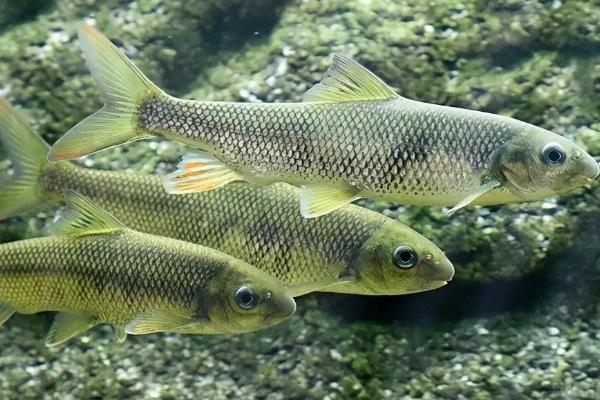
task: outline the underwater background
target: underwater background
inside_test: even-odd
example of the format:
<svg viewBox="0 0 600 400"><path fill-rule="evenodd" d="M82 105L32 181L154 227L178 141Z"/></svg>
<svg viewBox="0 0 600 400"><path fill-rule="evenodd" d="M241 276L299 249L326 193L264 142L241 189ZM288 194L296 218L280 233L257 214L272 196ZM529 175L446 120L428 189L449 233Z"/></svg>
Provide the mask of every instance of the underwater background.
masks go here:
<svg viewBox="0 0 600 400"><path fill-rule="evenodd" d="M191 336L164 334L130 337L123 345L115 342L109 327L93 329L56 350L46 349L43 341L53 315L15 316L0 329L0 399L150 398L369 399L537 399L596 399L600 390L600 204L598 184L559 198L534 203L468 208L449 218L438 208L409 207L363 200L358 203L406 223L439 245L453 262L457 273L449 286L430 292L396 297L372 297L315 293L298 299L298 313L279 327L240 336ZM149 78L172 95L189 99L281 102L300 101L303 93L321 78L335 52L354 57L407 98L507 115L561 133L585 146L592 156L600 156L600 1L455 1L304 0L104 1L0 1L0 91L50 143L102 104L77 44L75 29L89 18L131 58ZM146 140L87 157L82 162L89 167L163 174L175 166L184 147L173 143ZM41 236L54 217L53 210L0 222L0 242ZM8 173L9 161L0 162L0 175Z"/></svg>

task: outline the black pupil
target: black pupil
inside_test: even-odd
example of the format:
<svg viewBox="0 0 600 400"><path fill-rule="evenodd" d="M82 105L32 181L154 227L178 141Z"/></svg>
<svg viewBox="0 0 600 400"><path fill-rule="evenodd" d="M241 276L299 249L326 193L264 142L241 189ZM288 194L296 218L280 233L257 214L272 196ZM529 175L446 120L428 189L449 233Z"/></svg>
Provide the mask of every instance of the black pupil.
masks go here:
<svg viewBox="0 0 600 400"><path fill-rule="evenodd" d="M410 268L417 263L417 255L412 247L406 246L400 246L395 250L394 255L394 261L397 266L403 268Z"/></svg>
<svg viewBox="0 0 600 400"><path fill-rule="evenodd" d="M401 251L399 255L400 260L404 263L408 263L412 260L414 256L412 252L408 250L403 250L405 251Z"/></svg>
<svg viewBox="0 0 600 400"><path fill-rule="evenodd" d="M553 163L559 162L562 158L562 153L559 151L555 149L553 149L549 151L547 155L548 160Z"/></svg>
<svg viewBox="0 0 600 400"><path fill-rule="evenodd" d="M252 294L246 291L240 294L239 298L242 304L246 305L250 305L252 303L253 299L253 298Z"/></svg>

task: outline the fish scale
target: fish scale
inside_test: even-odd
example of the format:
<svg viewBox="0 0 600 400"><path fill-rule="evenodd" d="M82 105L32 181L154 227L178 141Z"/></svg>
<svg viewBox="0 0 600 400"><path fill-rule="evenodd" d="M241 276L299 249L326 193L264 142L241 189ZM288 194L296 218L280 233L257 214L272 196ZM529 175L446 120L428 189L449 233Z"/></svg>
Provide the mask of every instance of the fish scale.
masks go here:
<svg viewBox="0 0 600 400"><path fill-rule="evenodd" d="M400 190L414 196L445 194L453 190L469 190L474 180L464 178L488 170L494 151L524 126L511 127L501 118L462 118L459 112L446 107L420 104L406 99L342 104L277 104L214 103L194 102L159 96L144 101L140 108L138 124L141 129L160 133L167 137L176 137L194 145L212 149L218 158L237 170L249 172L252 180L264 183L283 180L298 184L304 180L332 184L353 183L362 190L375 192L384 197ZM290 147L297 149L291 157L283 151L276 150ZM448 113L456 113L453 123L449 123ZM184 121L179 127L172 123L178 120ZM327 115L327 119L315 117ZM265 122L261 125L256 118Z"/></svg>
<svg viewBox="0 0 600 400"><path fill-rule="evenodd" d="M165 308L182 312L196 307L198 296L222 270L230 268L225 256L220 260L206 249L183 243L170 247L164 247L165 240L129 231L105 235L92 235L80 238L60 236L9 243L0 245L0 302L12 305L18 312L27 313L61 310L87 312L105 322L123 327L137 315L149 309Z"/></svg>
<svg viewBox="0 0 600 400"><path fill-rule="evenodd" d="M0 314L3 322L16 312L26 314L48 311L58 312L46 339L47 346L56 346L98 324L111 324L119 341L125 340L127 334L143 334L159 332L170 332L199 334L242 333L265 328L281 322L294 314L296 306L293 299L279 281L246 263L216 250L186 242L139 232L127 228L110 214L82 196L71 191L65 194L68 206L66 214L58 224L54 236L0 244ZM0 118L0 125L7 121Z"/></svg>
<svg viewBox="0 0 600 400"><path fill-rule="evenodd" d="M353 255L387 220L384 216L358 207L352 207L322 220L307 221L297 212L298 190L287 185L280 184L258 189L243 183L201 194L174 196L164 192L159 177L139 174L94 170L60 164L46 168L43 175L44 191L57 194L67 189L74 189L107 210L133 229L205 245L229 254L233 254L260 269L268 272L285 283L295 283L328 278L339 275L350 262Z"/></svg>

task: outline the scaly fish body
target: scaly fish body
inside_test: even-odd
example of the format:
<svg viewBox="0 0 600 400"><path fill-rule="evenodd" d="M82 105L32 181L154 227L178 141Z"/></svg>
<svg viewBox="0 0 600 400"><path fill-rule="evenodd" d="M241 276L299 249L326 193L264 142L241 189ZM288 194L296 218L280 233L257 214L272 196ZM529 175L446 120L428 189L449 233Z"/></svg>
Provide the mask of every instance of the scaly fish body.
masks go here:
<svg viewBox="0 0 600 400"><path fill-rule="evenodd" d="M436 288L451 279L454 271L452 265L439 248L415 231L378 213L356 206L347 206L318 219L303 219L296 207L300 197L300 190L284 183L258 188L240 182L207 192L175 196L164 191L159 177L139 174L85 169L66 162L49 164L46 160L47 146L5 102L0 101L0 140L11 158L17 172L0 192L0 218L34 208L43 202L57 202L65 190L74 190L86 196L136 230L196 243L233 255L270 274L293 288L294 295L320 290L364 294L400 294ZM416 257L413 264L397 266L393 258L398 248L414 250Z"/></svg>
<svg viewBox="0 0 600 400"><path fill-rule="evenodd" d="M217 279L230 267L226 257L217 257L199 247L132 232L118 232L113 234L88 236L81 238L60 236L13 242L0 245L0 302L13 305L19 313L28 314L44 311L59 311L74 312L96 316L101 322L124 327L138 315L146 311L159 308L180 315L191 317L198 307L198 295L208 289L211 280ZM207 332L214 333L217 329L207 324Z"/></svg>
<svg viewBox="0 0 600 400"><path fill-rule="evenodd" d="M441 206L455 204L479 187L482 177L490 173L493 162L493 153L513 137L523 133L526 123L495 115L417 102L402 98L390 100L326 104L303 103L289 104L265 104L201 102L158 96L144 101L140 108L138 125L142 130L156 132L165 137L207 150L237 171L242 171L246 180L261 185L282 181L296 185L315 184L355 190L355 196L376 198L410 204Z"/></svg>
<svg viewBox="0 0 600 400"><path fill-rule="evenodd" d="M599 175L600 169L594 159L576 144L547 130L509 118L486 113L423 103L402 98L369 71L352 60L338 56L322 81L307 92L302 104L251 104L204 102L177 99L167 95L150 82L113 44L87 25L80 32L81 43L90 69L107 102L103 109L78 124L57 142L50 153L50 160L66 160L112 146L150 136L159 136L183 142L203 152L184 157L179 170L168 178L166 188L174 194L210 190L237 180L244 180L259 184L281 181L304 186L300 206L304 217L321 216L358 198L365 197L428 206L454 206L450 212L480 201L487 204L502 201L528 201L566 192L591 181Z"/></svg>
<svg viewBox="0 0 600 400"><path fill-rule="evenodd" d="M164 191L159 177L139 174L92 170L78 167L58 164L48 166L43 175L44 190L48 195L59 194L66 189L76 190L112 213L133 229L196 243L231 254L266 272L288 285L308 285L293 294L298 295L314 290L368 294L399 294L439 287L452 278L453 270L450 262L434 244L411 229L378 213L356 206L345 207L319 219L305 219L298 213L299 189L285 184L277 184L257 189L245 183L234 184L208 192L174 196ZM422 270L422 274L415 276L394 266L381 275L380 270L392 260L395 249L402 245L409 245L419 250L423 264L415 269ZM362 248L378 233L385 233L393 239L384 255L369 257L370 261L366 262L357 256L368 251ZM355 281L320 288L321 283L335 282L339 277L361 272ZM427 253L433 258L431 264L424 261Z"/></svg>
<svg viewBox="0 0 600 400"><path fill-rule="evenodd" d="M8 306L12 311L27 314L45 311L56 311L79 317L85 330L94 324L107 323L132 334L168 332L214 334L221 333L240 333L269 327L291 316L295 310L295 303L280 283L265 273L233 257L206 247L172 239L145 234L127 229L111 216L80 197L68 197L75 216L66 219L63 235L0 244L0 302L4 311ZM247 296L239 305L241 293Z"/></svg>
<svg viewBox="0 0 600 400"><path fill-rule="evenodd" d="M382 215L355 207L340 212L320 223L306 223L295 207L299 197L296 188L283 184L257 189L245 184L235 184L206 193L177 196L167 194L163 189L160 177L147 175L94 170L76 167L70 168L55 168L51 165L43 176L45 190L51 193L60 193L67 188L76 190L113 214L133 229L196 243L230 254L234 254L286 283L320 281L339 275L350 262L353 253L389 219Z"/></svg>

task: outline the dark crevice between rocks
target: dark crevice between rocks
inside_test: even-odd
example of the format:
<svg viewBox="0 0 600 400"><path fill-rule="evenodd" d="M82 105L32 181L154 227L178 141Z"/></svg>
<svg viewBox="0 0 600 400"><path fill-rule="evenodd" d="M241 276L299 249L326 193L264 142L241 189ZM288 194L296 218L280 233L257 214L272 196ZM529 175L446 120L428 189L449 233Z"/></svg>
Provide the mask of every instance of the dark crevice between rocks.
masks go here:
<svg viewBox="0 0 600 400"><path fill-rule="evenodd" d="M54 0L28 0L24 1L8 0L0 0L0 32L2 32L11 26L33 19L41 13L53 7L55 2Z"/></svg>
<svg viewBox="0 0 600 400"><path fill-rule="evenodd" d="M580 310L592 312L596 311L597 290L600 289L600 276L597 265L600 258L600 231L596 230L600 223L600 211L595 211L581 217L573 245L569 250L553 259L548 259L545 264L533 273L513 281L499 281L487 284L467 283L454 281L445 287L434 291L403 296L360 296L323 293L315 294L321 307L330 314L347 322L370 321L381 323L399 322L405 324L431 325L437 323L454 322L469 318L489 318L505 313L528 313L545 312L548 305L559 296L567 300L561 304L576 312Z"/></svg>
<svg viewBox="0 0 600 400"><path fill-rule="evenodd" d="M199 27L198 32L180 32L163 39L167 42L163 47L176 49L178 53L186 56L178 57L166 67L163 79L166 88L175 93L187 93L193 86L200 72L218 62L222 62L222 53L234 53L243 50L245 46L264 40L270 36L289 0L266 0L256 3L254 7L247 3L234 1L226 8L215 7L210 19L211 23L206 26Z"/></svg>

